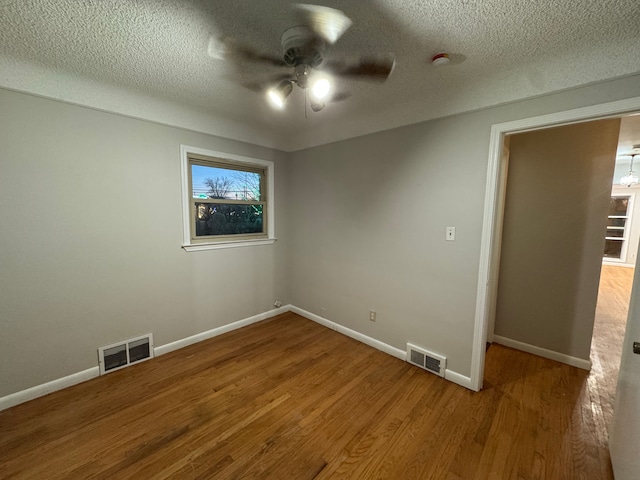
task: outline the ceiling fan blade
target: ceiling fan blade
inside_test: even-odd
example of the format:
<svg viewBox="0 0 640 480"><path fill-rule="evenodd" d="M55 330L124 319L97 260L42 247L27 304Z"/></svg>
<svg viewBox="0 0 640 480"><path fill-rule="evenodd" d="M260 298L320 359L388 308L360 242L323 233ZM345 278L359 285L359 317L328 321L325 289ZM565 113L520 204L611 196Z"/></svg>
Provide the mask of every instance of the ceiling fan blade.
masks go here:
<svg viewBox="0 0 640 480"><path fill-rule="evenodd" d="M280 74L282 75L271 76L269 79L261 81L243 82L238 82L241 86L257 93L266 93L269 89L274 87L284 80L292 80L291 74Z"/></svg>
<svg viewBox="0 0 640 480"><path fill-rule="evenodd" d="M243 87L254 92L259 93L264 92L265 90L265 86L263 83L259 82L240 82L239 84Z"/></svg>
<svg viewBox="0 0 640 480"><path fill-rule="evenodd" d="M378 57L362 57L358 62L338 61L328 61L323 64L322 68L327 70L336 75L372 81L383 82L389 77L392 72L395 65L395 60L392 55L384 58Z"/></svg>
<svg viewBox="0 0 640 480"><path fill-rule="evenodd" d="M351 93L347 92L337 92L333 94L330 94L328 100L327 98L327 102L333 102L331 103L340 102L346 100L352 96Z"/></svg>
<svg viewBox="0 0 640 480"><path fill-rule="evenodd" d="M324 6L305 4L295 4L293 7L297 18L302 24L309 27L320 37L329 44L335 43L346 31L352 23L351 19L345 15L342 11Z"/></svg>
<svg viewBox="0 0 640 480"><path fill-rule="evenodd" d="M244 61L271 64L269 65L288 67L281 57L273 55L261 53L251 48L241 44L230 37L223 37L216 39L212 36L209 42L208 53L212 58Z"/></svg>
<svg viewBox="0 0 640 480"><path fill-rule="evenodd" d="M317 99L311 98L310 106L313 112L319 112L324 109L327 103L332 103L339 102L345 100L351 96L351 94L347 92L337 92L323 99Z"/></svg>

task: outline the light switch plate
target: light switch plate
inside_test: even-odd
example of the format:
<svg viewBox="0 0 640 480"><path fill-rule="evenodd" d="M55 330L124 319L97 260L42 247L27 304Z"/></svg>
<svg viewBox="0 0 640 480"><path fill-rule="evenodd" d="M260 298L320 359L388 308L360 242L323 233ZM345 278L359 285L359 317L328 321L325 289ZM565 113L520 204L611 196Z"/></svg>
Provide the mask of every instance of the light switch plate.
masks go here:
<svg viewBox="0 0 640 480"><path fill-rule="evenodd" d="M447 227L446 228L446 240L449 241L455 241L455 233L456 235L455 229L456 231L455 227L449 226Z"/></svg>

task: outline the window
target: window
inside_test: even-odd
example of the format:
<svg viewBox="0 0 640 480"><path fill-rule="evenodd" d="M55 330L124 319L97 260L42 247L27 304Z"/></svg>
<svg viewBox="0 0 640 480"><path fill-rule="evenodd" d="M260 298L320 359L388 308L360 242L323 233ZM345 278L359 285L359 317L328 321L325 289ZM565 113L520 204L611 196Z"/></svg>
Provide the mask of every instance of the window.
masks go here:
<svg viewBox="0 0 640 480"><path fill-rule="evenodd" d="M184 248L189 251L270 243L274 242L273 175L273 162L206 150L193 147L181 146L182 168Z"/></svg>

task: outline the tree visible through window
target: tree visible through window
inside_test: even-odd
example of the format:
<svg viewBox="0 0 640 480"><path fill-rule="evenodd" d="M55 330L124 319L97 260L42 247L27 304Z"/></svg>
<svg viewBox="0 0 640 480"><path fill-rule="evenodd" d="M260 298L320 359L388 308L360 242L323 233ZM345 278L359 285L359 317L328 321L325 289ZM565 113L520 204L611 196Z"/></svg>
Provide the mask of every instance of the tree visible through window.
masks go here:
<svg viewBox="0 0 640 480"><path fill-rule="evenodd" d="M190 185L192 195L191 211L192 225L192 240L197 241L223 239L229 237L266 237L266 215L265 168L230 161L189 155Z"/></svg>

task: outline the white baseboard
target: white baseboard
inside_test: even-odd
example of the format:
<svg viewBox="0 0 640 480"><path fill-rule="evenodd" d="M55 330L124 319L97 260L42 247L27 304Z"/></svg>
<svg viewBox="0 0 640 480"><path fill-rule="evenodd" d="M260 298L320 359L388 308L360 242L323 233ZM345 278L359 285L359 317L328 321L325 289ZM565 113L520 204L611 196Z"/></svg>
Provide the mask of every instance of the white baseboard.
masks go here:
<svg viewBox="0 0 640 480"><path fill-rule="evenodd" d="M564 354L528 344L494 334L493 339L494 342L502 345L526 352L563 363L572 366L589 371L591 368L591 362L590 360L574 357Z"/></svg>
<svg viewBox="0 0 640 480"><path fill-rule="evenodd" d="M446 369L445 372L445 379L457 384L470 390L475 391L472 385L471 378L460 374L452 370Z"/></svg>
<svg viewBox="0 0 640 480"><path fill-rule="evenodd" d="M398 349L375 339L345 327L312 313L295 306L291 306L291 311L333 330L347 336L402 360L406 360L406 351Z"/></svg>
<svg viewBox="0 0 640 480"><path fill-rule="evenodd" d="M223 334L264 320L289 311L291 306L287 305L269 311L216 328L182 339L154 348L154 352L156 356L165 354L185 347Z"/></svg>
<svg viewBox="0 0 640 480"><path fill-rule="evenodd" d="M406 351L394 347L368 336L338 324L329 320L295 306L289 306L291 311L333 330L363 343L406 362ZM447 369L445 372L445 379L457 384L466 388L471 389L471 379L456 372Z"/></svg>
<svg viewBox="0 0 640 480"><path fill-rule="evenodd" d="M99 367L96 366L89 369L58 379L17 392L0 398L0 411L10 408L17 405L94 378L99 376ZM290 310L290 305L278 308L198 334L164 345L154 348L154 354L158 356L228 332L275 316Z"/></svg>
<svg viewBox="0 0 640 480"><path fill-rule="evenodd" d="M624 267L627 268L635 268L635 263L626 263L609 261L603 260L603 265L614 266Z"/></svg>
<svg viewBox="0 0 640 480"><path fill-rule="evenodd" d="M286 312L291 311L324 326L406 362L406 351L396 348L307 311L291 305L287 305L254 316L219 327L164 345L154 348L155 356L162 355L199 342L267 319ZM91 379L99 376L99 367L95 366L89 369L8 395L0 398L0 411ZM445 370L445 379L472 390L470 378L457 373L451 370Z"/></svg>
<svg viewBox="0 0 640 480"><path fill-rule="evenodd" d="M96 366L89 369L66 376L52 381L23 390L0 398L0 411L10 408L17 405L54 392L83 382L99 376L99 367Z"/></svg>

